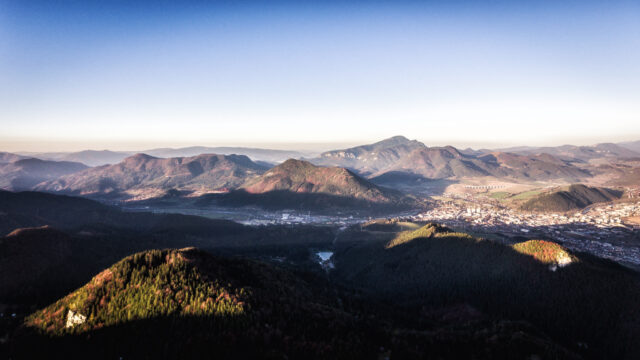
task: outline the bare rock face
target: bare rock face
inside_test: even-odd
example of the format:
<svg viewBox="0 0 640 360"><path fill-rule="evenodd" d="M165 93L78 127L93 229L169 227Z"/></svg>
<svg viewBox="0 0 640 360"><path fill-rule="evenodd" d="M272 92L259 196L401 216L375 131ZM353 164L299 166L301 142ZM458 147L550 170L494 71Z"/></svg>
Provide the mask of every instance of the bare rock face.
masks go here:
<svg viewBox="0 0 640 360"><path fill-rule="evenodd" d="M86 316L83 315L79 313L77 313L71 310L69 310L67 316L65 328L71 328L77 325L79 325L83 324L86 320Z"/></svg>

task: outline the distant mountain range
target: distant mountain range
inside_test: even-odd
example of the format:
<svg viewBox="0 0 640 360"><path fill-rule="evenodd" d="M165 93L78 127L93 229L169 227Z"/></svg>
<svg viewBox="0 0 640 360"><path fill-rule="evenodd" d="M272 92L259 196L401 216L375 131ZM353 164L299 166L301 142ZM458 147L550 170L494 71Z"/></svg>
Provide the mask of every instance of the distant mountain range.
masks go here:
<svg viewBox="0 0 640 360"><path fill-rule="evenodd" d="M89 166L98 166L118 163L130 156L140 153L162 158L191 157L203 154L240 155L244 155L257 162L277 163L282 162L290 158L300 158L311 155L310 153L294 151L239 147L216 147L194 146L193 147L175 148L158 148L134 152L102 150L86 150L78 152L29 153L23 155L7 153L0 153L0 162L10 162L21 158L32 157L47 160L80 162Z"/></svg>
<svg viewBox="0 0 640 360"><path fill-rule="evenodd" d="M27 190L31 189L38 184L48 180L56 179L62 176L80 171L89 168L85 165L77 162L57 161L49 161L32 158L26 158L24 159L19 159L9 163L0 163L0 189L13 190Z"/></svg>
<svg viewBox="0 0 640 360"><path fill-rule="evenodd" d="M206 154L190 157L168 158L158 158L145 154L138 154L126 158L118 164L91 168L41 184L35 188L41 191L52 191L87 196L106 196L125 199L132 198L144 199L154 197L164 196L168 190L180 190L198 194L238 187L244 183L246 179L261 174L266 171L266 167L255 163L245 156L241 155L226 155Z"/></svg>
<svg viewBox="0 0 640 360"><path fill-rule="evenodd" d="M16 154L5 152L0 152L0 164L3 164L13 162L19 160L28 158L28 157Z"/></svg>
<svg viewBox="0 0 640 360"><path fill-rule="evenodd" d="M582 146L566 145L554 147L521 147L502 149L502 151L528 155L537 154L549 154L563 160L572 161L579 161L586 162L597 159L615 159L640 157L640 152L634 150L634 144L637 149L639 142L634 143L626 143L630 145L607 143L603 143L590 146ZM491 150L485 150L482 152L487 152Z"/></svg>
<svg viewBox="0 0 640 360"><path fill-rule="evenodd" d="M320 157L310 160L317 164L347 167L363 175L370 177L378 177L390 172L399 173L417 174L430 179L461 178L489 176L522 180L537 180L564 179L573 181L590 176L588 172L547 154L525 156L502 152L480 153L473 153L469 151L462 152L452 146L440 147L428 147L422 143L399 136L369 145L323 153Z"/></svg>
<svg viewBox="0 0 640 360"><path fill-rule="evenodd" d="M235 147L214 147L160 148L133 155L123 152L89 150L73 153L45 153L36 155L50 160L43 160L10 153L0 153L0 188L11 190L37 190L114 199L139 200L169 196L197 196L213 192L236 190L235 195L248 202L242 193L256 199L258 194L298 193L333 196L375 203L393 202L398 200L374 184L397 188L432 180L458 181L462 179L488 177L516 182L555 181L569 183L582 182L595 176L605 177L610 185L634 183L637 176L635 161L640 161L639 142L615 144L605 143L592 146L524 147L495 150L459 150L452 146L430 147L418 141L398 135L372 144L325 152L314 158L305 158L308 162L284 160L303 158L309 154L293 151ZM259 177L276 163L282 164L266 176ZM108 164L87 168L84 164Z"/></svg>
<svg viewBox="0 0 640 360"><path fill-rule="evenodd" d="M236 206L245 205L259 205L271 208L303 208L311 210L334 207L369 208L374 205L393 208L409 199L398 192L378 186L344 168L316 166L306 161L290 159L271 169L252 161L248 157L240 155L219 155L209 154L180 158L158 158L145 154L138 154L129 157L117 164L88 168L49 181L33 183L34 190L86 196L103 199L136 200L185 196L196 197L211 193L231 193L213 198L226 205ZM202 205L208 203L204 197L198 202Z"/></svg>
<svg viewBox="0 0 640 360"><path fill-rule="evenodd" d="M619 145L635 152L639 154L640 154L640 140L637 141L625 142L617 144Z"/></svg>
<svg viewBox="0 0 640 360"><path fill-rule="evenodd" d="M188 157L203 154L244 155L255 161L261 161L271 163L279 163L291 158L298 159L309 155L310 154L297 151L279 150L241 147L209 147L195 146L175 149L169 148L161 148L142 151L143 153L158 157Z"/></svg>
<svg viewBox="0 0 640 360"><path fill-rule="evenodd" d="M97 166L121 162L125 158L140 153L162 158L179 157L189 157L209 153L227 155L235 154L247 156L257 162L261 161L276 164L291 158L295 159L310 158L317 154L310 151L280 150L244 147L217 147L193 146L180 148L158 148L135 151L87 150L76 152L60 152L22 153L16 154L4 152L0 152L0 162L10 162L25 158L37 158L45 160L80 162L89 166ZM403 158L416 149L427 148L424 144L416 140L409 140L402 136L396 136L371 144L346 149L326 151L313 159L314 163L320 165L334 165L339 162L341 166L354 169L359 169L362 174L366 176L382 171ZM549 154L562 160L577 161L588 161L593 159L610 158L627 158L640 156L640 141L616 143L602 143L590 146L582 146L566 145L551 147L538 147L524 146L496 149L482 149L476 150L469 148L462 150L455 149L461 154L475 156L496 152L506 152L524 155Z"/></svg>
<svg viewBox="0 0 640 360"><path fill-rule="evenodd" d="M41 153L31 154L32 157L48 160L61 161L70 161L79 162L91 166L101 166L101 165L118 163L128 156L133 154L126 152L119 152L107 150L83 150L85 151L73 152L47 153Z"/></svg>

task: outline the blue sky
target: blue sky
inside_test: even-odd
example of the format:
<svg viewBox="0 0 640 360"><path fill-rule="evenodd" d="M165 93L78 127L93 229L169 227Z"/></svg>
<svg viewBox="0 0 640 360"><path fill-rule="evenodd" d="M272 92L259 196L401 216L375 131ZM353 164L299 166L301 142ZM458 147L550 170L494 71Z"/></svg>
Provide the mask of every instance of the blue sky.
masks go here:
<svg viewBox="0 0 640 360"><path fill-rule="evenodd" d="M487 146L579 144L640 139L640 5L636 2L555 1L423 2L210 2L46 1L0 1L0 150L18 151L73 150L88 148L135 149L159 146L214 145L253 145L279 147L321 147L333 144L358 144L400 134L434 145Z"/></svg>

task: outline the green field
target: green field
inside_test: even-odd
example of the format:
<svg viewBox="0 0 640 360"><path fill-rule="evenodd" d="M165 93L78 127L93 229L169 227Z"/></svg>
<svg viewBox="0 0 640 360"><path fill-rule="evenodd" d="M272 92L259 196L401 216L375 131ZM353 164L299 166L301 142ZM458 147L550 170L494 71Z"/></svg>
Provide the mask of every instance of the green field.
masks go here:
<svg viewBox="0 0 640 360"><path fill-rule="evenodd" d="M511 196L512 194L508 192L502 191L498 192L495 192L490 194L489 197L495 199L499 200L503 200Z"/></svg>
<svg viewBox="0 0 640 360"><path fill-rule="evenodd" d="M513 200L525 200L542 193L542 190L530 190L532 191L528 191L520 193L516 195L511 198Z"/></svg>

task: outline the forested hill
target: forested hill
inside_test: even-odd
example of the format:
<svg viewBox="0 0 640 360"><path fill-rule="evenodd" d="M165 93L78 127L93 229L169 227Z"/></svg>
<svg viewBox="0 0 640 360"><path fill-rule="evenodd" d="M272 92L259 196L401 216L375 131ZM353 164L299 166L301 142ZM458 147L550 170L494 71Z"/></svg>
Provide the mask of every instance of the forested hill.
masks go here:
<svg viewBox="0 0 640 360"><path fill-rule="evenodd" d="M635 299L640 296L639 275L617 264L582 253L575 254L557 244L547 241L529 241L510 246L456 231L437 224L428 224L420 228L382 236L379 225L366 241L347 246L334 254L332 277L346 286L356 287L369 297L394 304L394 306L412 308L417 313L426 308L455 303L467 304L483 312L504 318L526 320L556 339L589 357L634 358L630 355L640 355L640 347L632 339L640 335L640 313ZM575 346L579 341L588 345L588 351Z"/></svg>
<svg viewBox="0 0 640 360"><path fill-rule="evenodd" d="M573 355L527 324L508 321L496 321L476 316L469 322L451 321L431 325L428 331L406 328L407 324L398 320L396 310L363 299L333 287L323 279L295 273L253 260L221 258L193 248L177 250L155 250L138 253L124 259L98 274L84 286L27 318L20 334L12 340L12 358L31 358L63 355L67 358L103 358L204 359L213 358L367 359L384 357L403 358L525 358L534 354L557 359L575 359ZM455 307L444 312L451 313L458 311ZM517 333L522 337L510 337Z"/></svg>
<svg viewBox="0 0 640 360"><path fill-rule="evenodd" d="M598 187L591 187L580 184L575 184L538 195L521 205L521 209L531 211L562 212L584 208L595 203L603 202L607 202L619 199L622 195L621 191Z"/></svg>

